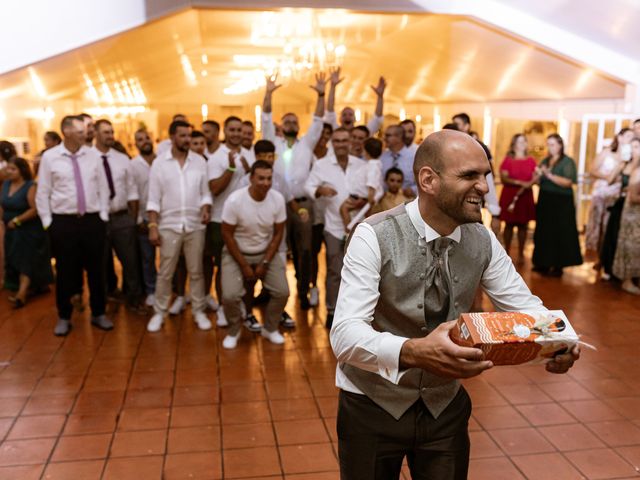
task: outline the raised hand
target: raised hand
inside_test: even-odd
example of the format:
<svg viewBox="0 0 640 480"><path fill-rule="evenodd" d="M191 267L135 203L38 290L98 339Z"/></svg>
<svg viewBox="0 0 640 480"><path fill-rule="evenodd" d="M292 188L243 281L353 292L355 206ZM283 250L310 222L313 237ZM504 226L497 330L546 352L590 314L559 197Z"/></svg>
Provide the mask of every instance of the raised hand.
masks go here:
<svg viewBox="0 0 640 480"><path fill-rule="evenodd" d="M330 75L330 81L331 87L334 87L340 83L344 80L344 77L341 78L341 67L333 67L329 69Z"/></svg>
<svg viewBox="0 0 640 480"><path fill-rule="evenodd" d="M277 84L277 74L275 75L267 76L266 79L266 92L267 94L271 94L276 90L282 86L282 84Z"/></svg>
<svg viewBox="0 0 640 480"><path fill-rule="evenodd" d="M383 78L385 77L380 76L378 83L376 86L372 85L370 86L371 88L375 93L378 97L382 97L386 88L387 84L385 79Z"/></svg>
<svg viewBox="0 0 640 480"><path fill-rule="evenodd" d="M316 84L310 87L318 93L318 95L324 95L325 91L326 82L327 82L326 74L323 72L318 72L315 76Z"/></svg>

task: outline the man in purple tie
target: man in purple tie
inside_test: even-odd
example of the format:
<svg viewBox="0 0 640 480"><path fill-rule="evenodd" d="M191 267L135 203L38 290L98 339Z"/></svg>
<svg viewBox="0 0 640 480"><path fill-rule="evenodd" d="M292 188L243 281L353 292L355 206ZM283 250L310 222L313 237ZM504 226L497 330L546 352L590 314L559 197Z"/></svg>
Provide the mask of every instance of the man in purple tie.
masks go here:
<svg viewBox="0 0 640 480"><path fill-rule="evenodd" d="M60 126L64 137L63 143L45 152L41 160L36 198L36 206L44 227L49 230L53 255L56 259L56 298L58 320L53 333L58 336L65 336L70 332L72 308L71 298L77 291L77 280L86 269L90 293L91 323L98 328L108 330L113 329L113 323L105 317L106 290L105 285L104 256L106 233L106 223L109 218L109 188L101 160L97 152L85 145L85 129L83 119L75 116L65 116Z"/></svg>

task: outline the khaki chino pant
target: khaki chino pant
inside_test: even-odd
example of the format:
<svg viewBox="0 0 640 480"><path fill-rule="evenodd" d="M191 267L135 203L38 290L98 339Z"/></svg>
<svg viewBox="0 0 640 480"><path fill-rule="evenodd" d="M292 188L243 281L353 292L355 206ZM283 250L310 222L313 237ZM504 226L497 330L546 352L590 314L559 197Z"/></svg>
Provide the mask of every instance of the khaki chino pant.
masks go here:
<svg viewBox="0 0 640 480"><path fill-rule="evenodd" d="M225 316L229 324L228 334L234 336L238 334L241 328L242 320L241 302L245 292L245 280L239 265L224 247L222 254L221 276L222 280L222 303L224 307ZM262 282L263 286L270 294L270 299L265 309L264 322L264 327L269 333L277 330L281 316L289 296L289 290L286 275L286 268L281 255L276 254L271 261ZM245 259L251 266L259 265L264 257L264 253L254 255L244 254Z"/></svg>
<svg viewBox="0 0 640 480"><path fill-rule="evenodd" d="M172 289L172 279L181 253L183 253L186 261L187 271L189 275L191 298L192 312L203 312L205 307L205 299L203 269L202 261L205 237L205 229L180 233L167 229L161 229L159 233L161 238L160 253L160 266L157 278L155 297L156 297L155 312L166 315L168 311Z"/></svg>

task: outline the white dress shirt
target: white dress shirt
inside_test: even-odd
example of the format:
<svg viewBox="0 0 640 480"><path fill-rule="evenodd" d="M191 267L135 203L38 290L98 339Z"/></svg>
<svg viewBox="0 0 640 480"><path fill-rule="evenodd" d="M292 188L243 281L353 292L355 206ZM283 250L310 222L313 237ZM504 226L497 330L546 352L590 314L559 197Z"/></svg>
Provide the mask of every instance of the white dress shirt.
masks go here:
<svg viewBox="0 0 640 480"><path fill-rule="evenodd" d="M384 117L375 115L367 122L366 126L370 133L372 137L379 131L382 126L384 121ZM331 124L334 130L340 127L338 123L337 115L335 111L333 112L326 112L324 118L324 122Z"/></svg>
<svg viewBox="0 0 640 480"><path fill-rule="evenodd" d="M336 238L341 239L345 236L345 230L340 213L340 207L345 200L349 197L350 183L349 178L360 168L366 166L366 162L356 157L349 155L346 171L342 169L335 156L326 156L314 164L305 186L306 193L309 198L316 199L315 194L318 188L322 186L328 186L334 189L338 193L332 197L323 197L321 202L325 209L325 225L324 230Z"/></svg>
<svg viewBox="0 0 640 480"><path fill-rule="evenodd" d="M403 188L412 188L415 194L416 192L416 185L413 171L413 167L415 155L410 148L405 146L395 154L388 149L387 149L382 153L381 158L383 175L386 175L386 172L396 164L395 166L403 172ZM394 156L398 157L394 160Z"/></svg>
<svg viewBox="0 0 640 480"><path fill-rule="evenodd" d="M44 152L40 163L36 199L37 210L45 229L50 226L52 219L52 214L78 214L77 196L73 165L70 157L70 153L62 143ZM103 221L109 221L109 189L101 158L97 154L95 150L83 145L76 153L85 197L86 213L99 213Z"/></svg>
<svg viewBox="0 0 640 480"><path fill-rule="evenodd" d="M155 159L150 169L147 210L159 212L159 229L169 229L179 233L200 230L206 228L201 222L201 207L212 204L207 178L207 165L204 159L199 155L189 151L182 169L178 161L172 157L171 150Z"/></svg>
<svg viewBox="0 0 640 480"><path fill-rule="evenodd" d="M128 202L139 200L138 189L135 180L131 160L125 155L111 147L107 153L103 153L94 146L94 149L100 157L104 173L103 156L106 155L111 172L114 188L115 195L110 201L109 213L115 213L128 209Z"/></svg>
<svg viewBox="0 0 640 480"><path fill-rule="evenodd" d="M240 183L246 173L239 157L244 157L250 167L254 162L254 158L251 152L243 147L241 147L240 152L234 155L236 170L233 172L231 180L225 190L213 197L213 206L211 220L213 222L221 223L224 204L229 195L240 188ZM229 153L231 151L227 145L221 144L214 154L210 156L207 162L208 180L210 181L222 177L229 167Z"/></svg>
<svg viewBox="0 0 640 480"><path fill-rule="evenodd" d="M164 139L157 144L156 148L156 152L158 156L161 156L168 151L171 150L172 144L171 139Z"/></svg>
<svg viewBox="0 0 640 480"><path fill-rule="evenodd" d="M412 156L415 158L419 145L415 143L411 143L411 144L407 146L407 148Z"/></svg>
<svg viewBox="0 0 640 480"><path fill-rule="evenodd" d="M345 255L342 277L330 339L339 363L348 363L363 370L377 373L387 380L397 384L405 371L399 368L400 351L407 338L375 330L371 325L378 300L381 264L380 247L373 229L368 223L360 223L354 232ZM533 295L516 270L511 260L493 233L489 231L492 253L490 262L482 276L481 285L498 311L542 311L546 310L539 298ZM441 236L420 217L417 198L406 206L410 218L418 233L427 243ZM352 393L363 393L337 367L336 386ZM448 237L457 242L461 241L462 230L458 227Z"/></svg>
<svg viewBox="0 0 640 480"><path fill-rule="evenodd" d="M149 177L150 173L150 166L144 158L140 154L131 160L131 168L138 193L140 208L139 207L138 223L149 220L146 208L148 200Z"/></svg>
<svg viewBox="0 0 640 480"><path fill-rule="evenodd" d="M274 171L282 176L288 184L294 198L306 197L304 186L313 164L313 151L322 134L323 122L321 117L314 116L312 123L306 134L294 141L293 145L289 147L286 138L276 136L275 127L273 123L272 113L262 113L263 138L275 144L277 160L274 165Z"/></svg>

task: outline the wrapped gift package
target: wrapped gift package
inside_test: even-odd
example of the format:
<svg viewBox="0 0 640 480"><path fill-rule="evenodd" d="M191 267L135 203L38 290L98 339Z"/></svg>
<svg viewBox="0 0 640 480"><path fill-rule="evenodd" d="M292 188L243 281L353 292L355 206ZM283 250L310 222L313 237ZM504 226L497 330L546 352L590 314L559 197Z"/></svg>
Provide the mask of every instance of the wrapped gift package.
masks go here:
<svg viewBox="0 0 640 480"><path fill-rule="evenodd" d="M559 353L564 353L579 342L579 338L562 310L538 312L482 312L461 314L456 326L451 332L451 338L457 345L479 348L485 353L485 359L490 360L496 365L509 365L545 363Z"/></svg>

